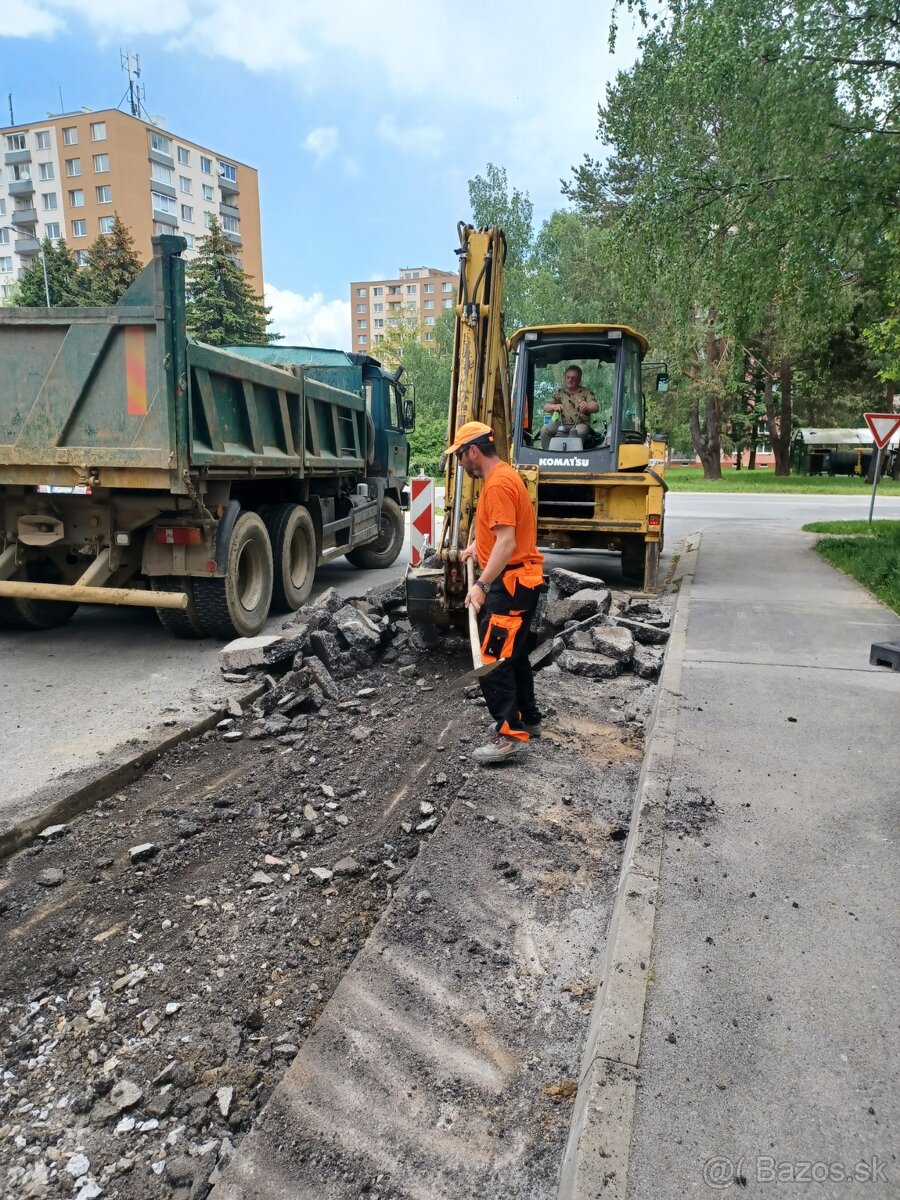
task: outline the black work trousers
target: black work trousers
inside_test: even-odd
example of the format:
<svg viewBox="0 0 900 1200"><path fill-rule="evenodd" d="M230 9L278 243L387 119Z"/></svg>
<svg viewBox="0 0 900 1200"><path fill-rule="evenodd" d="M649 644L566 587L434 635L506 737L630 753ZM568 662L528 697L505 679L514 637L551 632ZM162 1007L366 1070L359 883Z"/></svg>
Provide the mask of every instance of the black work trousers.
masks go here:
<svg viewBox="0 0 900 1200"><path fill-rule="evenodd" d="M525 587L518 583L511 597L501 580L493 582L486 594L486 602L479 615L479 627L483 660L487 663L499 659L501 664L480 680L481 690L498 732L527 741L528 736L522 723L535 724L541 719L536 705L533 673L528 656L528 635L540 595L540 589Z"/></svg>

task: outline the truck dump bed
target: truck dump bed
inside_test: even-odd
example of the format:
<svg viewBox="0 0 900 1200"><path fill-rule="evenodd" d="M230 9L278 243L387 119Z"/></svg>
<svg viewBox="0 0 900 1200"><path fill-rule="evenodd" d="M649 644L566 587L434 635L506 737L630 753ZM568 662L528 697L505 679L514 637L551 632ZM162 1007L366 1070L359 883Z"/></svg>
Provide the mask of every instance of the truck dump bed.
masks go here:
<svg viewBox="0 0 900 1200"><path fill-rule="evenodd" d="M154 238L154 257L118 304L109 308L0 309L0 485L49 485L150 489L189 494L191 473L218 477L334 474L363 468L366 450L365 402L362 396L312 377L191 341L185 334L184 239L168 235Z"/></svg>

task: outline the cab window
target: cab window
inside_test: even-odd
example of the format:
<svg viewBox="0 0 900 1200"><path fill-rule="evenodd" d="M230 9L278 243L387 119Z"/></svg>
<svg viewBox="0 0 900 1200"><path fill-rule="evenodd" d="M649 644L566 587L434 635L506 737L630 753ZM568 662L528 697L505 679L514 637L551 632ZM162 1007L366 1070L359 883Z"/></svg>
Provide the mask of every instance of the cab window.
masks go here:
<svg viewBox="0 0 900 1200"><path fill-rule="evenodd" d="M632 440L634 435L639 435L642 441L644 434L644 407L642 389L641 357L638 346L629 338L623 346L624 361L622 402L620 426L623 435L633 435L626 440Z"/></svg>

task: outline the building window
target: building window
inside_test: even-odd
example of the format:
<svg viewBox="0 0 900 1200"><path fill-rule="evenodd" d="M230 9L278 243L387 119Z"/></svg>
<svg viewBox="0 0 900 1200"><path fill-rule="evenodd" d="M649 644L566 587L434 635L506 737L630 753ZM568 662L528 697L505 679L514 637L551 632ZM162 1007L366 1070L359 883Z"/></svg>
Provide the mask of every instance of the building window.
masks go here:
<svg viewBox="0 0 900 1200"><path fill-rule="evenodd" d="M112 234L115 220L115 217L106 216L99 218L99 227L101 235L107 235Z"/></svg>
<svg viewBox="0 0 900 1200"><path fill-rule="evenodd" d="M357 339L358 345L367 345L367 339L366 335L360 335Z"/></svg>
<svg viewBox="0 0 900 1200"><path fill-rule="evenodd" d="M177 213L177 205L175 199L166 195L153 191L151 193L153 211L162 212L174 215Z"/></svg>
<svg viewBox="0 0 900 1200"><path fill-rule="evenodd" d="M430 294L434 292L434 285L431 283L424 283L423 286L423 293Z"/></svg>
<svg viewBox="0 0 900 1200"><path fill-rule="evenodd" d="M89 255L87 250L77 250L75 253L76 262L78 266L87 266L89 261ZM78 222L81 224L86 224L86 222Z"/></svg>
<svg viewBox="0 0 900 1200"><path fill-rule="evenodd" d="M399 323L397 318L388 318L387 323L389 327L396 327Z"/></svg>
<svg viewBox="0 0 900 1200"><path fill-rule="evenodd" d="M408 284L406 287L406 293L409 295L417 295L417 284Z"/></svg>
<svg viewBox="0 0 900 1200"><path fill-rule="evenodd" d="M426 317L424 322L426 326L433 326L435 323L435 317Z"/></svg>
<svg viewBox="0 0 900 1200"><path fill-rule="evenodd" d="M16 133L18 134L11 134L6 136L8 151L13 152L27 149L26 142L26 138L25 134Z"/></svg>
<svg viewBox="0 0 900 1200"><path fill-rule="evenodd" d="M377 313L383 312L384 308L383 303L377 303L373 305L373 311Z"/></svg>
<svg viewBox="0 0 900 1200"><path fill-rule="evenodd" d="M35 136L37 149L45 150L51 148L50 133L47 129L43 131L38 131Z"/></svg>
<svg viewBox="0 0 900 1200"><path fill-rule="evenodd" d="M64 145L69 146L78 145L78 132L77 127L64 127L62 131L63 141Z"/></svg>
<svg viewBox="0 0 900 1200"><path fill-rule="evenodd" d="M212 186L208 185L202 185L203 199L207 201L213 201L214 198Z"/></svg>
<svg viewBox="0 0 900 1200"><path fill-rule="evenodd" d="M377 286L372 289L373 296L380 297L384 295L384 288L381 286Z"/></svg>
<svg viewBox="0 0 900 1200"><path fill-rule="evenodd" d="M211 224L214 214L208 211L204 211L204 224L206 229L211 229Z"/></svg>
<svg viewBox="0 0 900 1200"><path fill-rule="evenodd" d="M153 231L154 235L164 235L171 234L172 230L170 226L161 222L154 222L153 227Z"/></svg>
<svg viewBox="0 0 900 1200"><path fill-rule="evenodd" d="M366 320L357 320L356 324L358 329L367 329L367 324Z"/></svg>
<svg viewBox="0 0 900 1200"><path fill-rule="evenodd" d="M56 211L58 206L57 203L57 196L55 192L42 194L42 207L44 212Z"/></svg>
<svg viewBox="0 0 900 1200"><path fill-rule="evenodd" d="M184 165L190 165L190 152L186 147L179 146L177 149L177 159L179 164Z"/></svg>
<svg viewBox="0 0 900 1200"><path fill-rule="evenodd" d="M376 318L373 323L376 329L382 329L384 326L384 322L383 318Z"/></svg>
<svg viewBox="0 0 900 1200"><path fill-rule="evenodd" d="M107 204L112 202L111 188L110 184L96 187L97 204Z"/></svg>
<svg viewBox="0 0 900 1200"><path fill-rule="evenodd" d="M425 310L434 309L434 300L425 300L424 303Z"/></svg>
<svg viewBox="0 0 900 1200"><path fill-rule="evenodd" d="M0 216L6 216L6 202L4 198L0 198Z"/></svg>
<svg viewBox="0 0 900 1200"><path fill-rule="evenodd" d="M236 167L231 164L220 162L219 165L219 176L231 182L236 182Z"/></svg>
<svg viewBox="0 0 900 1200"><path fill-rule="evenodd" d="M450 309L452 306L452 300L448 299L444 299L442 302L442 309Z"/></svg>
<svg viewBox="0 0 900 1200"><path fill-rule="evenodd" d="M183 204L181 206L181 220L188 222L193 222L193 207Z"/></svg>
<svg viewBox="0 0 900 1200"><path fill-rule="evenodd" d="M13 261L11 257L2 257L0 260L0 272L9 273L13 271Z"/></svg>
<svg viewBox="0 0 900 1200"><path fill-rule="evenodd" d="M68 191L69 207L83 207L85 202L84 199L84 191L80 189L77 189Z"/></svg>
<svg viewBox="0 0 900 1200"><path fill-rule="evenodd" d="M172 143L170 138L158 132L151 132L150 139L151 148L155 151L171 156Z"/></svg>
<svg viewBox="0 0 900 1200"><path fill-rule="evenodd" d="M442 282L442 291L447 292L451 291L453 285L447 281Z"/></svg>
<svg viewBox="0 0 900 1200"><path fill-rule="evenodd" d="M61 235L61 230L59 222L50 222L45 225L44 233L46 237L52 241L60 240Z"/></svg>
<svg viewBox="0 0 900 1200"><path fill-rule="evenodd" d="M356 288L356 294L357 298L364 298L366 294L366 288Z"/></svg>
<svg viewBox="0 0 900 1200"><path fill-rule="evenodd" d="M388 307L389 311L395 311L400 309L401 305L399 301L388 302Z"/></svg>
<svg viewBox="0 0 900 1200"><path fill-rule="evenodd" d="M174 173L173 169L153 161L151 164L151 179L156 182L160 182L170 186L174 184Z"/></svg>
<svg viewBox="0 0 900 1200"><path fill-rule="evenodd" d="M101 141L107 139L107 127L105 121L98 121L90 124L90 133L92 141Z"/></svg>
<svg viewBox="0 0 900 1200"><path fill-rule="evenodd" d="M208 174L212 174L212 163L210 157L200 156L200 168L202 173Z"/></svg>
<svg viewBox="0 0 900 1200"><path fill-rule="evenodd" d="M356 309L356 313L366 313L366 304L357 304Z"/></svg>
<svg viewBox="0 0 900 1200"><path fill-rule="evenodd" d="M222 227L226 232L239 233L239 222L237 218L227 215L223 215L221 218Z"/></svg>
<svg viewBox="0 0 900 1200"><path fill-rule="evenodd" d="M54 171L54 164L51 162L47 162L39 164L39 173L41 181L51 181L55 178Z"/></svg>
<svg viewBox="0 0 900 1200"><path fill-rule="evenodd" d="M0 227L0 245L8 245L10 241L10 229L7 227Z"/></svg>
<svg viewBox="0 0 900 1200"><path fill-rule="evenodd" d="M433 332L427 331L424 336L424 340L427 342L433 341L434 337Z"/></svg>
<svg viewBox="0 0 900 1200"><path fill-rule="evenodd" d="M31 173L28 165L19 164L9 165L7 172L10 183L19 182L27 182L31 181Z"/></svg>
<svg viewBox="0 0 900 1200"><path fill-rule="evenodd" d="M194 238L193 234L185 232L182 236L184 237L187 244L187 249L193 249L195 244Z"/></svg>
<svg viewBox="0 0 900 1200"><path fill-rule="evenodd" d="M388 295L401 295L401 287L398 285L393 285L388 287Z"/></svg>
<svg viewBox="0 0 900 1200"><path fill-rule="evenodd" d="M72 221L72 231L73 237L87 237L87 221L82 219Z"/></svg>
<svg viewBox="0 0 900 1200"><path fill-rule="evenodd" d="M98 154L93 156L93 169L95 173L105 173L109 171L109 155L104 153L105 154Z"/></svg>
<svg viewBox="0 0 900 1200"><path fill-rule="evenodd" d="M182 193L190 195L192 192L192 182L190 178L182 175L179 178L179 188Z"/></svg>
<svg viewBox="0 0 900 1200"><path fill-rule="evenodd" d="M80 158L65 159L66 173L68 177L77 177L81 175L81 162Z"/></svg>

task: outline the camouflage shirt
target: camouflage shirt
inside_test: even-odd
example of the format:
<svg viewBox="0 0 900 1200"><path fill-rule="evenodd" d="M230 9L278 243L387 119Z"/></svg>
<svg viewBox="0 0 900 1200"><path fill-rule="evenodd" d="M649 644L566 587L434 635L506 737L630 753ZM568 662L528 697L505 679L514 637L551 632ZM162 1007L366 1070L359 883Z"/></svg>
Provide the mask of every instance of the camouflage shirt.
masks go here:
<svg viewBox="0 0 900 1200"><path fill-rule="evenodd" d="M580 386L571 396L562 386L554 392L549 403L562 405L562 413L554 412L550 414L553 420L565 426L569 426L579 423L589 423L590 414L583 414L579 412L579 405L583 402L595 403L595 397L592 391Z"/></svg>

